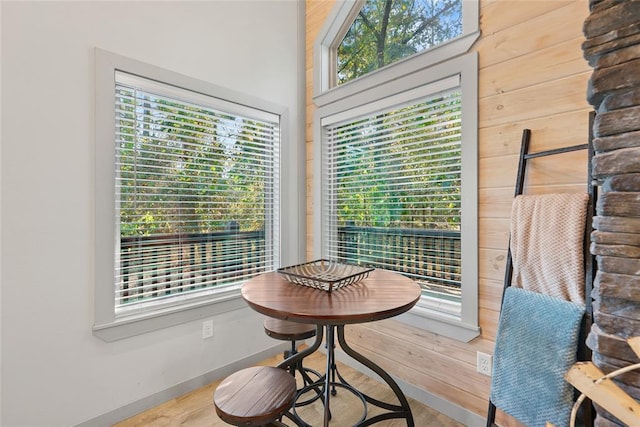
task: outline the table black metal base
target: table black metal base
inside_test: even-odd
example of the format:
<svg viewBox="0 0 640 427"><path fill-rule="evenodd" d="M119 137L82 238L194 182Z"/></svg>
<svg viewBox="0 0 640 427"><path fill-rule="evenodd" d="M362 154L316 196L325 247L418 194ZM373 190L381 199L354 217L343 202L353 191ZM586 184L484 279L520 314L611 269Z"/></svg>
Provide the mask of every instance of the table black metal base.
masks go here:
<svg viewBox="0 0 640 427"><path fill-rule="evenodd" d="M350 347L346 342L344 334L344 325L328 325L324 328L319 324L317 328L316 339L312 346L282 362L279 366L284 367L289 366L317 350L322 342L324 329L326 328L326 340L327 356L326 373L318 382L306 385L299 391L298 397L313 389L315 392L323 394L324 414L324 427L328 427L331 418L330 403L331 396L336 394L336 387L351 392L363 402L363 417L354 425L360 427L368 426L388 419L405 418L408 427L414 427L414 422L410 406L400 387L390 375L376 364ZM335 338L337 330L337 339L343 351L348 355L377 374L393 391L400 404L394 404L378 400L361 392L349 384L335 368ZM312 427L297 415L296 408L301 405L295 405L289 417L299 426ZM387 411L367 419L367 408L368 404L376 406Z"/></svg>

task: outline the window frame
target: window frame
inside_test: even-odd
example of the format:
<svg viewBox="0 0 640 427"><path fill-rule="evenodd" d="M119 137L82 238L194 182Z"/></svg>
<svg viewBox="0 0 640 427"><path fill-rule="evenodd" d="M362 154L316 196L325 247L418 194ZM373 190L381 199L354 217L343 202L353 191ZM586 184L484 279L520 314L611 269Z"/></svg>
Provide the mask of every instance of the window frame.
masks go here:
<svg viewBox="0 0 640 427"><path fill-rule="evenodd" d="M454 76L459 76L462 93L462 135L463 155L462 180L463 184L462 227L462 293L459 317L438 309L444 301L423 297L412 310L395 318L408 324L465 342L480 335L478 312L478 218L477 214L478 192L477 184L478 168L477 142L478 138L478 57L476 52L467 52L479 36L479 10L477 1L463 1L463 35L441 45L406 58L336 87L331 87L331 73L334 74L335 60L331 60L331 52L339 44L365 0L346 0L336 5L316 40L314 56L314 102L317 106L313 120L314 155L313 166L314 170L313 197L315 202L313 229L314 241L312 251L315 258L321 258L323 254L323 193L322 189L323 175L324 137L322 123L323 118L377 103L382 103L399 94L432 84Z"/></svg>
<svg viewBox="0 0 640 427"><path fill-rule="evenodd" d="M240 294L240 285L202 296L186 299L182 304L169 304L134 312L128 315L116 314L114 284L116 237L119 233L119 225L115 209L115 110L114 105L116 81L115 72L119 71L199 93L239 105L243 105L278 116L280 120L280 150L282 154L288 140L289 116L287 109L278 105L158 67L97 48L95 52L95 108L96 131L95 140L95 239L94 317L93 334L105 341L109 342L247 307ZM286 162L281 157L279 164L281 180L280 185L286 180L282 166ZM276 263L282 257L281 244L274 247ZM280 188L280 200L276 200L281 212L285 196ZM279 241L283 241L285 237L281 235Z"/></svg>
<svg viewBox="0 0 640 427"><path fill-rule="evenodd" d="M314 102L319 107L358 93L369 88L401 76L413 73L417 69L426 68L467 52L480 36L479 17L479 0L462 0L462 7L463 23L461 35L444 43L393 63L336 87L336 51L366 0L338 0L327 19L314 44L313 90Z"/></svg>

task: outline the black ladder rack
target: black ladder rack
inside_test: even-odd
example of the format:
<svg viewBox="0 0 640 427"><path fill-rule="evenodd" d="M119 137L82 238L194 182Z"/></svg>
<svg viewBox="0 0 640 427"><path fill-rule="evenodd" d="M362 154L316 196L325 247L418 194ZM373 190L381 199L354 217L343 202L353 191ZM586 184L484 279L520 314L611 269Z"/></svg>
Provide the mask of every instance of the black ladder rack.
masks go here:
<svg viewBox="0 0 640 427"><path fill-rule="evenodd" d="M589 123L589 143L530 153L529 149L531 136L531 129L523 129L514 197L523 194L527 162L531 159L583 150L588 150L587 191L589 196L583 244L585 275L585 318L581 329L580 344L578 350L578 360L587 361L591 359L591 351L586 345L586 338L592 323L592 309L591 294L596 267L595 256L590 253L590 237L592 230L592 224L597 197L597 186L593 179L591 167L592 161L594 155L592 130L595 114L591 112ZM513 261L509 243L508 248L502 297L504 299L504 291L511 285L513 272ZM582 421L584 427L591 427L594 423L594 412L590 403L583 405ZM495 427L496 407L490 399L486 427Z"/></svg>

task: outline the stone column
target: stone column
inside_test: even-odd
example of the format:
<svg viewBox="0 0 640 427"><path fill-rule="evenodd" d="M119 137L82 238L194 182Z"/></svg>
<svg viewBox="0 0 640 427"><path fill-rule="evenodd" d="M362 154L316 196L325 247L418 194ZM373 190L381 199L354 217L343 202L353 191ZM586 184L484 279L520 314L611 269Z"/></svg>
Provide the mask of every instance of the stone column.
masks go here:
<svg viewBox="0 0 640 427"><path fill-rule="evenodd" d="M586 342L593 352L592 361L605 373L640 361L625 342L626 338L640 335L640 0L590 0L590 15L584 23L584 32L586 40L583 44L584 55L594 70L590 80L587 97L597 113L593 128L595 153L592 169L593 176L601 183L590 250L597 258L597 271L594 283L594 324ZM640 401L640 372L632 372L618 377L615 381L631 396ZM595 426L619 426L624 425L598 406Z"/></svg>

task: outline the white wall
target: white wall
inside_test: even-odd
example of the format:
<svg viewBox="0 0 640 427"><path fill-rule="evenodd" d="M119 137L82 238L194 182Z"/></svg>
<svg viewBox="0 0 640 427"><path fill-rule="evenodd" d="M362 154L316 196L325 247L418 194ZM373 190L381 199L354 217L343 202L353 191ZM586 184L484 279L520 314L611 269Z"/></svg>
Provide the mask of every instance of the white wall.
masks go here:
<svg viewBox="0 0 640 427"><path fill-rule="evenodd" d="M292 141L298 141L301 105L298 1L259 1L141 2L1 2L2 117L1 201L1 298L2 426L69 426L79 424L266 349L275 343L262 332L260 317L248 308L216 317L215 338L202 341L199 321L107 344L92 335L93 314L94 98L94 46L289 107Z"/></svg>

